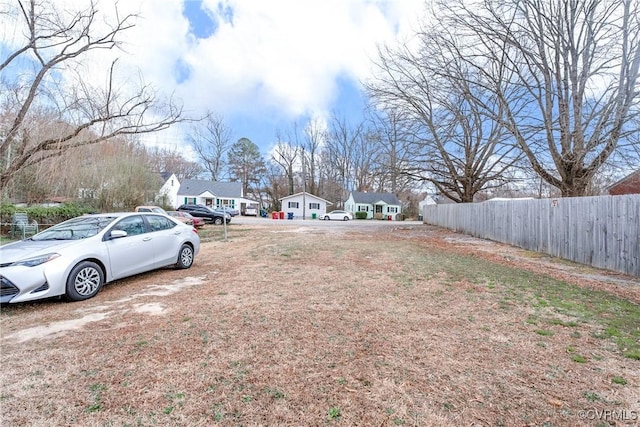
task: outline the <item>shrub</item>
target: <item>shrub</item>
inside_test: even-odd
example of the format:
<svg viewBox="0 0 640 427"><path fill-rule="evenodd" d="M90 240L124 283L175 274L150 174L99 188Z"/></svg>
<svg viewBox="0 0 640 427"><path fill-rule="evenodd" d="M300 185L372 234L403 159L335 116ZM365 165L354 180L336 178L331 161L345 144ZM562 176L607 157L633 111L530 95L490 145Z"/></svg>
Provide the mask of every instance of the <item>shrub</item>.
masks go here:
<svg viewBox="0 0 640 427"><path fill-rule="evenodd" d="M84 214L95 213L95 210L87 207L71 203L65 203L65 204L50 207L34 206L27 208L26 210L30 218L32 218L41 223L52 225Z"/></svg>
<svg viewBox="0 0 640 427"><path fill-rule="evenodd" d="M47 207L36 205L24 208L18 207L12 204L4 203L0 207L0 219L3 224L10 224L14 213L17 212L26 212L30 220L35 220L41 225L45 227L59 223L68 219L89 213L93 213L96 211L88 207L71 203L67 203L57 206Z"/></svg>
<svg viewBox="0 0 640 427"><path fill-rule="evenodd" d="M0 204L0 222L3 224L10 223L13 215L16 211L16 209L14 205L7 203L4 203Z"/></svg>
<svg viewBox="0 0 640 427"><path fill-rule="evenodd" d="M358 219L367 219L367 212L365 211L358 211L356 212L355 213L355 218Z"/></svg>

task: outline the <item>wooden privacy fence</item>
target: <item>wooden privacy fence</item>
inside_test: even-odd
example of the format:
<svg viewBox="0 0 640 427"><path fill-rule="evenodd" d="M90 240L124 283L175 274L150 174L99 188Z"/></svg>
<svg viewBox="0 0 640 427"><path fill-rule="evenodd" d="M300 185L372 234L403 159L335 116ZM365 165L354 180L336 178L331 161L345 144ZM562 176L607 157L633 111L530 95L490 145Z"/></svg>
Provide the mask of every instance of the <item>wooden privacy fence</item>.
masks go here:
<svg viewBox="0 0 640 427"><path fill-rule="evenodd" d="M498 201L468 204L450 204L425 206L423 212L424 223L440 226L467 234L509 244L596 267L608 269L640 277L640 195L623 195L569 198Z"/></svg>

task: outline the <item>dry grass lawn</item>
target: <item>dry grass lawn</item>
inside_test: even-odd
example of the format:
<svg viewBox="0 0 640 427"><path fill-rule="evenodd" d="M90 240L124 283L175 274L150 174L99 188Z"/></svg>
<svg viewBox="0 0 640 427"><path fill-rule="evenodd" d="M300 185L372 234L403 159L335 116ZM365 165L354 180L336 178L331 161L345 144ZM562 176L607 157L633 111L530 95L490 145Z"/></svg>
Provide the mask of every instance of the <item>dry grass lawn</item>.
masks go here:
<svg viewBox="0 0 640 427"><path fill-rule="evenodd" d="M251 426L259 425L466 426L556 426L639 425L640 407L640 286L639 280L541 259L529 253L493 243L467 242L462 236L421 225L397 225L381 227L273 225L267 220L250 225L231 225L228 242L221 241L218 227L204 244L193 268L185 271L163 270L108 284L96 298L80 303L50 301L1 308L0 422L4 426Z"/></svg>

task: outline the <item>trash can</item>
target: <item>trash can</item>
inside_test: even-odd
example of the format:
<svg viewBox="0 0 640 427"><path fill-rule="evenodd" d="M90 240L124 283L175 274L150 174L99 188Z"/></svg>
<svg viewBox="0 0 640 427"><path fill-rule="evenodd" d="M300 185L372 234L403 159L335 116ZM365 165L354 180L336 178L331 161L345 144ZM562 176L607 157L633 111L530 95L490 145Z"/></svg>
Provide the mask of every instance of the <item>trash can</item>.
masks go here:
<svg viewBox="0 0 640 427"><path fill-rule="evenodd" d="M279 214L279 219L283 220L284 218L284 211L280 211Z"/></svg>
<svg viewBox="0 0 640 427"><path fill-rule="evenodd" d="M260 211L260 215L262 218L266 218L267 216L267 211L263 209L261 210Z"/></svg>
<svg viewBox="0 0 640 427"><path fill-rule="evenodd" d="M294 218L294 213L292 212L288 212L287 215L287 219L289 220L293 220Z"/></svg>
<svg viewBox="0 0 640 427"><path fill-rule="evenodd" d="M272 212L272 219L277 220L278 218L278 212Z"/></svg>
<svg viewBox="0 0 640 427"><path fill-rule="evenodd" d="M390 215L388 215L387 218L388 221L391 221L392 220L392 216Z"/></svg>
<svg viewBox="0 0 640 427"><path fill-rule="evenodd" d="M312 213L312 219L317 219L317 213Z"/></svg>

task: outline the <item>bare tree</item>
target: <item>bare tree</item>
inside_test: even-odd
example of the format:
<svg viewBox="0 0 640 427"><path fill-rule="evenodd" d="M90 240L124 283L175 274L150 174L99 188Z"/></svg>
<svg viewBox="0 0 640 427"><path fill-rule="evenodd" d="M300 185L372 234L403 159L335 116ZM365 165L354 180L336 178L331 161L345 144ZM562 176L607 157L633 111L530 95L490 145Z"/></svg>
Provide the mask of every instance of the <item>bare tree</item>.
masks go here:
<svg viewBox="0 0 640 427"><path fill-rule="evenodd" d="M151 87L141 82L138 89L128 92L117 84L117 60L113 61L107 71L106 83L101 87L91 86L85 75L82 61L88 59L94 51L115 49L121 42L118 37L134 26L135 15L117 16L112 23L105 23L94 2L85 9L76 11L66 10L60 11L55 1L18 0L2 3L0 13L7 18L11 17L19 27L15 34L22 35L17 48L0 58L0 103L6 112L0 125L0 187L4 190L18 173L49 158L58 156L74 148L112 139L117 136L148 133L160 131L181 120L182 110L171 101L162 102L155 94Z"/></svg>
<svg viewBox="0 0 640 427"><path fill-rule="evenodd" d="M280 166L272 162L266 164L264 176L262 178L262 184L263 192L266 196L264 201L261 196L262 206L266 205L273 211L281 211L281 205L280 198L288 195L287 189L288 185L285 178L282 173Z"/></svg>
<svg viewBox="0 0 640 427"><path fill-rule="evenodd" d="M84 146L66 151L56 158L47 159L23 171L14 181L14 191L19 194L22 200L29 203L38 203L55 200L66 200L80 201L95 208L107 210L132 208L140 204L153 202L155 195L162 184L160 177L151 167L152 157L147 149L142 143L119 137L103 142ZM84 167L61 167L61 165L80 165Z"/></svg>
<svg viewBox="0 0 640 427"><path fill-rule="evenodd" d="M217 181L223 178L225 166L225 155L231 146L232 132L230 128L226 125L222 117L209 113L204 120L198 122L193 125L188 137L190 142L202 163L209 173L212 181Z"/></svg>
<svg viewBox="0 0 640 427"><path fill-rule="evenodd" d="M305 173L307 181L307 191L316 195L320 193L320 186L318 173L321 147L326 142L326 130L317 119L308 122L304 129L304 135L302 144L303 154L303 160L305 163Z"/></svg>
<svg viewBox="0 0 640 427"><path fill-rule="evenodd" d="M635 129L635 132L630 132L627 137L621 140L616 150L607 161L605 175L611 174L610 179L612 184L623 177L627 175L632 171L640 169L640 114L632 115L627 127L630 129ZM596 176L596 179L601 179Z"/></svg>
<svg viewBox="0 0 640 427"><path fill-rule="evenodd" d="M364 132L364 125L361 123L354 125L348 122L345 118L334 115L331 120L326 143L322 151L322 161L326 180L325 185L325 193L330 188L334 190L326 196L334 200L338 201L337 207L342 207L341 203L346 199L346 194L355 188L354 154L356 149L357 142ZM332 183L336 185L329 185Z"/></svg>
<svg viewBox="0 0 640 427"><path fill-rule="evenodd" d="M405 132L411 132L412 148L411 160L402 165L403 173L433 184L441 194L457 202L473 202L476 195L481 191L504 184L505 172L518 162L518 157L502 123L503 110L495 95L485 89L480 75L465 65L456 48L457 39L442 35L442 31L424 31L419 33L420 49L409 49L405 45L395 50L388 48L380 52L378 80L367 85L370 95L384 109L394 112L403 112L396 119L402 119Z"/></svg>
<svg viewBox="0 0 640 427"><path fill-rule="evenodd" d="M271 200L271 205L277 208L279 204L279 198L301 191L305 191L320 196L319 173L321 169L321 151L325 140L326 132L319 120L310 120L301 131L297 122L293 123L285 137L278 131L276 136L277 144L273 151L267 173L267 179L264 187Z"/></svg>
<svg viewBox="0 0 640 427"><path fill-rule="evenodd" d="M353 141L351 157L351 162L353 174L353 187L346 190L365 191L374 191L377 172L376 168L379 163L381 151L381 141L377 134L367 130L363 130Z"/></svg>
<svg viewBox="0 0 640 427"><path fill-rule="evenodd" d="M495 94L503 109L502 123L513 136L535 171L545 181L558 188L564 197L585 195L594 176L618 148L621 142L638 134L638 126L630 120L638 114L640 53L640 3L636 0L484 0L480 1L448 0L440 4L443 12L436 20L442 24L441 30L455 31L460 37L461 58L483 75L488 89ZM512 93L520 93L520 102L512 103Z"/></svg>
<svg viewBox="0 0 640 427"><path fill-rule="evenodd" d="M155 197L162 184L161 176L154 172L150 166L151 159L145 146L138 142L128 142L123 139L118 140L112 140L99 144L83 147L93 161L90 167L78 171L78 178L83 178L80 194L85 201L104 211L123 210L133 209L136 205L155 203Z"/></svg>
<svg viewBox="0 0 640 427"><path fill-rule="evenodd" d="M374 175L376 191L397 194L408 189L414 179L404 172L407 166L413 158L411 148L413 144L412 133L407 127L411 122L401 110L395 109L388 109L381 111L372 111L370 119L372 126L373 138L377 140L380 146L380 155L378 159L377 170Z"/></svg>
<svg viewBox="0 0 640 427"><path fill-rule="evenodd" d="M301 149L295 140L296 130L297 128L294 123L294 133L293 142L290 137L287 142L278 131L277 136L277 143L271 157L271 160L281 167L288 183L288 195L294 194L295 190L295 175L298 170L297 168L301 155Z"/></svg>
<svg viewBox="0 0 640 427"><path fill-rule="evenodd" d="M156 148L149 149L150 162L150 166L154 172L159 173L167 172L175 174L179 180L190 179L194 179L198 177L202 171L202 167L199 163L186 159L181 153L175 150Z"/></svg>

